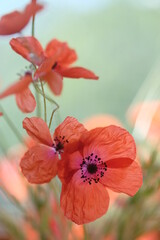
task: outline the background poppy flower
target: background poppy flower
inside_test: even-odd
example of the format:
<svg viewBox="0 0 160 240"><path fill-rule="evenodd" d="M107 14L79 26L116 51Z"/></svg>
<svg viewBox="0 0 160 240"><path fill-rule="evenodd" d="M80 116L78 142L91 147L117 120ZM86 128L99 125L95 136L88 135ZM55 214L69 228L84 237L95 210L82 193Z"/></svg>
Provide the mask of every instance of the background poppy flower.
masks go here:
<svg viewBox="0 0 160 240"><path fill-rule="evenodd" d="M24 180L20 174L18 168L18 163L17 165L18 159L11 159L1 158L0 163L0 186L2 186L7 192L15 197L18 201L23 202L27 200L28 198L27 188L26 184ZM11 179L12 181L9 180Z"/></svg>
<svg viewBox="0 0 160 240"><path fill-rule="evenodd" d="M62 154L65 151L75 150L77 140L78 140L82 133L86 131L82 124L79 123L76 119L71 117L67 117L56 129L52 139L48 126L41 118L35 117L31 118L25 118L23 122L23 128L27 131L28 135L34 139L38 143L30 148L25 154L21 160L20 166L24 175L30 183L44 183L48 182L56 175L57 171L58 154Z"/></svg>
<svg viewBox="0 0 160 240"><path fill-rule="evenodd" d="M107 211L109 204L109 196L106 187L116 192L122 192L132 196L138 191L142 184L142 174L141 169L137 162L135 161L136 153L135 143L132 136L125 130L119 127L113 126L102 128L96 128L83 134L80 139L81 144L81 149L71 154L67 154L62 155L62 159L58 165L58 175L62 182L61 203L61 207L63 210L66 217L78 224L82 224L90 222L102 216Z"/></svg>
<svg viewBox="0 0 160 240"><path fill-rule="evenodd" d="M17 82L13 84L4 91L5 92L0 93L0 99L2 99L6 97L11 95L15 95L16 99L17 106L18 106L21 111L25 113L29 113L33 111L35 111L34 110L36 106L36 101L28 86L32 81L32 77L31 73L26 73L25 75L20 78Z"/></svg>
<svg viewBox="0 0 160 240"><path fill-rule="evenodd" d="M0 112L0 116L3 116L3 114L4 113Z"/></svg>
<svg viewBox="0 0 160 240"><path fill-rule="evenodd" d="M35 80L39 78L42 80L46 81L54 94L58 95L61 93L63 85L63 77L93 79L97 80L98 78L93 72L84 68L80 67L70 67L71 64L77 60L77 55L75 51L69 47L66 42L61 42L56 39L51 40L46 47L46 48L43 52L40 44L36 38L32 37L26 37L22 38L13 38L10 42L12 49L19 54L32 63L39 66L34 75Z"/></svg>
<svg viewBox="0 0 160 240"><path fill-rule="evenodd" d="M0 35L9 35L20 32L28 23L32 16L36 14L38 12L43 9L43 6L39 4L38 4L34 1L33 1L25 7L24 11L20 12L21 11L14 11L5 15L1 17L0 22Z"/></svg>

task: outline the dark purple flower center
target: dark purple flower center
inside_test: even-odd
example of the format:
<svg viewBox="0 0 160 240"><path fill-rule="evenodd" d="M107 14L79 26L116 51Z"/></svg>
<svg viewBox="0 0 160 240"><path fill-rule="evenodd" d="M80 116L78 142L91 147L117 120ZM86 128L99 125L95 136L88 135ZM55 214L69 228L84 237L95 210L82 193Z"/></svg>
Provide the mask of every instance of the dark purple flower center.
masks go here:
<svg viewBox="0 0 160 240"><path fill-rule="evenodd" d="M96 164L92 163L90 164L88 164L87 167L88 172L92 174L96 173L98 169Z"/></svg>
<svg viewBox="0 0 160 240"><path fill-rule="evenodd" d="M107 164L100 159L96 154L91 153L90 155L82 159L82 163L80 164L81 172L81 178L85 179L82 181L85 182L89 182L87 183L92 184L92 182L98 183L101 177L102 178L104 175L105 171L107 171Z"/></svg>
<svg viewBox="0 0 160 240"><path fill-rule="evenodd" d="M53 146L57 153L58 151L59 154L63 152L64 146L66 143L70 143L69 142L66 138L65 140L65 136L58 136L60 137L56 137L54 138L54 142Z"/></svg>

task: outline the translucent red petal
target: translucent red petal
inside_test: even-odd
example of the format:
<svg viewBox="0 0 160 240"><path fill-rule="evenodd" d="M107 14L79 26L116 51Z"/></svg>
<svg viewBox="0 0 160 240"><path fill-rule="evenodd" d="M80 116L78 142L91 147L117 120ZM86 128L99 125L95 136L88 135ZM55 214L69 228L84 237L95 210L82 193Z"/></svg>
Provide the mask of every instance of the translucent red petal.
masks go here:
<svg viewBox="0 0 160 240"><path fill-rule="evenodd" d="M38 12L43 9L43 6L37 3L33 2L29 3L31 4L28 4L24 10L25 11L19 12L21 11L14 11L5 15L1 17L0 22L0 35L8 35L20 32L28 23L32 16L36 14Z"/></svg>
<svg viewBox="0 0 160 240"><path fill-rule="evenodd" d="M100 217L106 213L109 205L109 196L107 190L100 184L94 184L90 185L87 183L83 183L80 172L78 170L78 172L74 174L73 178L71 180L68 184L63 184L62 186L61 199L60 204L65 216L69 219L77 224L83 224L88 223L95 220Z"/></svg>
<svg viewBox="0 0 160 240"><path fill-rule="evenodd" d="M10 44L13 50L20 55L30 62L34 64L39 66L45 58L44 55L43 49L41 45L37 39L33 37L19 37L17 38L12 38L10 42Z"/></svg>
<svg viewBox="0 0 160 240"><path fill-rule="evenodd" d="M48 57L55 55L55 54L57 51L61 51L61 53L57 59L57 61L60 65L67 66L71 64L77 60L77 55L75 51L76 50L71 49L66 42L60 42L59 40L55 39L54 39L50 41L46 47L46 48L45 52Z"/></svg>
<svg viewBox="0 0 160 240"><path fill-rule="evenodd" d="M54 149L45 145L36 145L27 151L21 160L20 165L22 172L29 182L32 183L38 184L45 183L49 182L55 176L57 172L57 162L58 160L55 154Z"/></svg>
<svg viewBox="0 0 160 240"><path fill-rule="evenodd" d="M32 81L32 76L29 74L27 74L20 78L20 80L19 80L13 84L4 91L1 93L0 94L0 99L1 99L13 94L19 94L24 91L24 90L28 88L28 86Z"/></svg>
<svg viewBox="0 0 160 240"><path fill-rule="evenodd" d="M80 67L71 67L73 68L68 68L61 70L61 74L65 77L72 78L83 78L88 79L97 80L100 78L97 76L91 71L87 69Z"/></svg>
<svg viewBox="0 0 160 240"><path fill-rule="evenodd" d="M16 94L16 101L17 105L22 112L25 113L30 113L34 111L36 107L36 101L33 94L31 92L29 88L27 88L21 92Z"/></svg>
<svg viewBox="0 0 160 240"><path fill-rule="evenodd" d="M36 141L40 143L42 143L49 146L52 146L53 144L52 138L48 127L46 123L41 118L37 117L33 117L29 118L25 118L23 121L23 128L27 131L28 135L34 139Z"/></svg>

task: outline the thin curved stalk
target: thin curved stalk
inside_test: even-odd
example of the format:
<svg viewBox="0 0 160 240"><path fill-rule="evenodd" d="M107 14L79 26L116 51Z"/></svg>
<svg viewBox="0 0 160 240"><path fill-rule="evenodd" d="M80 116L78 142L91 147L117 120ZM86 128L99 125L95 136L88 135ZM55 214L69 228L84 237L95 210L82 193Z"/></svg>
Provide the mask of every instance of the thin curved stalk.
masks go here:
<svg viewBox="0 0 160 240"><path fill-rule="evenodd" d="M42 81L40 81L41 85L42 92L44 104L44 119L46 123L47 121L47 113L46 100L46 96L44 90L43 84Z"/></svg>
<svg viewBox="0 0 160 240"><path fill-rule="evenodd" d="M59 106L56 101L55 102L52 98L45 94L45 98L51 103L57 106L55 107L57 108L53 109L50 119L49 123L49 127L50 129L51 125L54 113L59 109ZM35 84L33 84L35 88L38 92L39 93L43 96L44 96L43 93L39 87Z"/></svg>

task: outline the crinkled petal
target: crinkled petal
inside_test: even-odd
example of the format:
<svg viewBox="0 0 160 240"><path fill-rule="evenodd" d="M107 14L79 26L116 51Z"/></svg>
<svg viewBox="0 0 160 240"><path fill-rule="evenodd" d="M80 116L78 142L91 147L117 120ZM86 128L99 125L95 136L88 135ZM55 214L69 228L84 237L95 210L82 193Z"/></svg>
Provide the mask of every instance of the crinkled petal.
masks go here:
<svg viewBox="0 0 160 240"><path fill-rule="evenodd" d="M20 32L28 23L32 16L36 14L38 12L43 9L43 6L35 2L32 2L26 6L25 10L21 12L19 11L14 11L5 15L1 17L0 22L0 35L8 35Z"/></svg>
<svg viewBox="0 0 160 240"><path fill-rule="evenodd" d="M124 129L120 127L111 125L112 126L106 127L96 128L87 132L81 136L81 141L85 147L84 148L83 152L84 156L88 156L92 153L97 154L99 158L100 157L103 162L113 159L129 158L133 160L136 158L136 147L135 142L132 136L129 132Z"/></svg>
<svg viewBox="0 0 160 240"><path fill-rule="evenodd" d="M91 222L95 220L105 214L108 208L109 204L109 196L107 190L100 184L92 184L84 183L82 179L81 178L81 172L79 171L74 174L74 175L71 181L67 184L63 184L62 187L61 199L60 204L65 216L77 224L83 224Z"/></svg>
<svg viewBox="0 0 160 240"><path fill-rule="evenodd" d="M32 81L32 76L29 74L27 74L25 75L18 80L17 82L13 84L4 91L1 93L0 94L0 99L1 99L13 94L18 94L22 93L25 89L27 89L29 85Z"/></svg>
<svg viewBox="0 0 160 240"><path fill-rule="evenodd" d="M38 40L34 37L20 37L16 38L12 38L10 42L10 44L12 48L15 52L19 54L27 60L32 63L39 66L45 58L44 55L43 49L41 45Z"/></svg>
<svg viewBox="0 0 160 240"><path fill-rule="evenodd" d="M135 195L136 193L142 185L143 178L142 173L141 167L139 165L136 161L132 161L132 163L129 162L129 166L120 168L116 167L114 168L107 165L107 170L102 178L100 178L100 182L107 187L116 192L120 192L125 193L131 196ZM125 160L122 161L131 161L128 159L129 160Z"/></svg>
<svg viewBox="0 0 160 240"><path fill-rule="evenodd" d="M71 67L73 68L69 68L63 69L61 71L61 75L62 73L63 77L74 78L79 78L92 79L97 80L100 78L97 76L91 71L81 67Z"/></svg>
<svg viewBox="0 0 160 240"><path fill-rule="evenodd" d="M55 129L54 138L54 139L57 138L63 143L64 143L64 149L65 151L74 152L77 148L79 144L79 140L81 136L82 135L87 131L84 127L83 124L79 123L77 119L73 117L69 117L69 116Z"/></svg>
<svg viewBox="0 0 160 240"><path fill-rule="evenodd" d="M16 101L17 105L22 112L25 113L30 113L34 111L36 107L36 101L34 97L29 88L27 88L21 92L17 94L16 95Z"/></svg>
<svg viewBox="0 0 160 240"><path fill-rule="evenodd" d="M38 184L45 183L49 182L52 178L56 176L57 172L57 163L58 161L57 156L55 153L54 149L45 145L36 145L28 150L25 154L21 160L20 165L22 172L27 179L30 183L34 183Z"/></svg>
<svg viewBox="0 0 160 240"><path fill-rule="evenodd" d="M75 51L76 50L71 49L66 42L61 42L56 39L54 39L50 41L46 47L46 48L45 52L48 57L54 56L56 53L56 52L60 50L61 52L61 53L57 59L58 64L62 65L67 66L71 64L77 60L77 55Z"/></svg>
<svg viewBox="0 0 160 240"><path fill-rule="evenodd" d="M42 143L49 146L52 146L53 144L52 138L48 127L46 123L41 118L37 117L33 117L29 118L25 118L23 121L23 128L27 131L28 135L34 139L36 141L40 143Z"/></svg>
<svg viewBox="0 0 160 240"><path fill-rule="evenodd" d="M58 73L54 71L50 71L45 77L45 79L47 82L52 92L56 95L60 95L63 87L63 79L62 75L61 75Z"/></svg>

